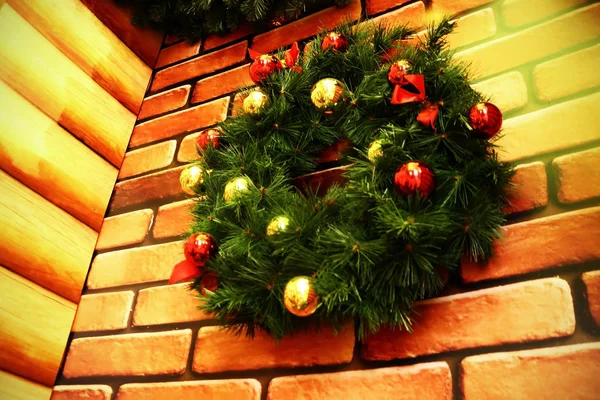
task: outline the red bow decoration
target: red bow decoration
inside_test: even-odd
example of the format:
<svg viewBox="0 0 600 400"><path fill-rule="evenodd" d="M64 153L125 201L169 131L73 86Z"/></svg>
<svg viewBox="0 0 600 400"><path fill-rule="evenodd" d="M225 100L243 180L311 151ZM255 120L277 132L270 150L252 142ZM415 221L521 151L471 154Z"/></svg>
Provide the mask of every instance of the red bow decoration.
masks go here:
<svg viewBox="0 0 600 400"><path fill-rule="evenodd" d="M298 43L294 42L291 48L285 52L285 57L283 61L283 66L296 70L293 68L296 64L300 53ZM261 56L262 54L248 47L248 52L251 59L254 60Z"/></svg>
<svg viewBox="0 0 600 400"><path fill-rule="evenodd" d="M424 76L419 74L410 74L403 77L409 83L404 85L395 85L391 100L391 104L403 104L413 102L421 102L425 100L425 95ZM406 89L412 89L410 91Z"/></svg>
<svg viewBox="0 0 600 400"><path fill-rule="evenodd" d="M435 121L439 112L439 108L438 104L433 104L426 100L422 108L417 117L417 120L427 126L430 126L436 132Z"/></svg>
<svg viewBox="0 0 600 400"><path fill-rule="evenodd" d="M188 281L196 278L200 276L203 272L202 266L198 266L186 260L184 260L175 265L173 269L168 283L171 284L182 281Z"/></svg>

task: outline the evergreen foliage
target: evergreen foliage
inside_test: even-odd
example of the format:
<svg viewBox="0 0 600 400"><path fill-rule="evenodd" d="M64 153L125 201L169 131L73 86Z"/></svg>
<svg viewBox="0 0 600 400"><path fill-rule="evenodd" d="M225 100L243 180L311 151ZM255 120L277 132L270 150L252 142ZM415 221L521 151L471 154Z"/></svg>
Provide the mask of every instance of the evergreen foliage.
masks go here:
<svg viewBox="0 0 600 400"><path fill-rule="evenodd" d="M273 21L277 24L277 19L295 19L303 12L319 9L334 5L341 7L349 4L350 0L117 0L123 3L129 3L134 5L134 11L133 22L139 25L150 26L163 31L170 35L182 37L191 43L199 41L203 35L213 34L224 34L238 28L243 21L259 25Z"/></svg>
<svg viewBox="0 0 600 400"><path fill-rule="evenodd" d="M478 261L490 256L500 225L504 222L503 207L507 204L506 189L513 172L510 166L498 160L494 143L473 136L466 116L471 106L484 98L470 87L467 68L453 60L444 40L454 25L447 19L430 28L419 46L410 46L397 42L415 33L406 27L390 28L382 26L344 25L337 29L350 43L348 51L343 53L321 49L322 34L300 59L303 74L287 69L272 75L261 87L271 100L259 116L243 114L223 121L220 148L209 147L203 154L201 166L209 171L199 192L206 197L195 205L193 231L213 234L220 246L218 255L207 264L208 270L218 273L219 288L203 297L204 309L230 328L252 335L259 326L279 338L312 322L330 321L339 328L347 319L357 319L359 335L367 334L386 324L405 329L411 328L411 304L437 294L442 286L436 267L457 268L463 255ZM436 122L437 132L415 120L422 104L390 105L392 87L386 78L390 63L402 58L413 62L411 73L424 74L427 97L433 102L444 101ZM318 170L318 153L341 138L349 138L357 151L348 160L347 185L331 187L323 197L292 186L292 178ZM396 168L410 160L422 160L434 171L437 188L429 199L399 196L392 187ZM300 318L288 313L283 304L283 290L288 281L298 275L312 276L322 303L312 317ZM331 76L343 82L351 93L347 107L332 117L317 112L310 99L311 89L317 80ZM247 176L253 183L249 192L226 203L223 198L223 188L232 177ZM266 227L274 217L283 215L291 219L290 229L276 236L265 236ZM373 163L366 158L367 146L375 139L382 139L384 155ZM381 56L394 47L398 51L386 64ZM201 293L201 276L192 285Z"/></svg>

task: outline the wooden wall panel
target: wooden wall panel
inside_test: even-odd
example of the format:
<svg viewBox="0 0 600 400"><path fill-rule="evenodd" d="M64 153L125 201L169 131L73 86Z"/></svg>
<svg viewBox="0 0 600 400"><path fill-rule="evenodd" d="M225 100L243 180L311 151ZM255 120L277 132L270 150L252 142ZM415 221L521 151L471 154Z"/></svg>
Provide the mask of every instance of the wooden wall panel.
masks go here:
<svg viewBox="0 0 600 400"><path fill-rule="evenodd" d="M76 305L0 266L0 293L2 293L2 302L0 302L0 319L3 323L0 327L0 368L49 386L53 385L62 360L63 352L67 342L72 323L76 310Z"/></svg>
<svg viewBox="0 0 600 400"><path fill-rule="evenodd" d="M0 220L2 224L0 231L0 264L52 291L74 302L78 302L87 273L98 234L90 228L2 171L0 171Z"/></svg>
<svg viewBox="0 0 600 400"><path fill-rule="evenodd" d="M131 111L136 114L139 110L152 70L141 60L86 7L78 0L7 0L7 4L14 8L26 20L39 31L58 49L63 53Z"/></svg>
<svg viewBox="0 0 600 400"><path fill-rule="evenodd" d="M0 167L56 205L65 210L97 231L101 228L106 208L117 176L118 170L71 135L38 109L0 80Z"/></svg>
<svg viewBox="0 0 600 400"><path fill-rule="evenodd" d="M0 399L5 400L46 400L50 398L52 391L52 389L4 371L0 371Z"/></svg>
<svg viewBox="0 0 600 400"><path fill-rule="evenodd" d="M0 35L0 77L27 99L116 166L120 166L129 140L136 117L95 82L30 25L7 3L0 10L0 26L5 33Z"/></svg>
<svg viewBox="0 0 600 400"><path fill-rule="evenodd" d="M131 7L123 5L117 5L115 0L81 0L95 15L101 21L120 39L150 67L155 65L164 35L148 27L141 27L132 25L131 20L132 14Z"/></svg>

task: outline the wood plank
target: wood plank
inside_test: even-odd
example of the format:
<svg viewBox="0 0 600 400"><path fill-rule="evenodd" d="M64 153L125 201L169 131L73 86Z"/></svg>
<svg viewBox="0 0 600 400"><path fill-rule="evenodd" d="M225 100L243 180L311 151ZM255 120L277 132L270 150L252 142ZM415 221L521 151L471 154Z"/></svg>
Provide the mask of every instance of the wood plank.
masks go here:
<svg viewBox="0 0 600 400"><path fill-rule="evenodd" d="M31 26L7 3L0 10L0 25L6 34L0 35L0 77L24 97L117 167L121 164L132 130L136 117L95 82Z"/></svg>
<svg viewBox="0 0 600 400"><path fill-rule="evenodd" d="M151 68L155 65L160 49L164 34L156 30L149 27L134 26L131 22L132 12L132 7L125 4L116 4L115 0L82 0L80 1L121 40Z"/></svg>
<svg viewBox="0 0 600 400"><path fill-rule="evenodd" d="M46 387L36 383L4 371L0 371L0 398L4 400L47 400L51 397L52 390L50 387Z"/></svg>
<svg viewBox="0 0 600 400"><path fill-rule="evenodd" d="M77 308L75 304L1 266L0 267L0 349L0 368L48 386L53 385L60 366L75 314Z"/></svg>
<svg viewBox="0 0 600 400"><path fill-rule="evenodd" d="M38 0L6 0L8 4L33 26L56 47L112 95L134 113L138 112L151 76L152 70L140 59L86 7L78 0L62 0L58 1Z"/></svg>
<svg viewBox="0 0 600 400"><path fill-rule="evenodd" d="M0 167L47 199L99 232L103 221L105 211L119 171L71 135L16 92L0 79Z"/></svg>
<svg viewBox="0 0 600 400"><path fill-rule="evenodd" d="M4 172L0 171L0 242L0 264L36 283L74 302L78 302L87 273L98 233L51 203Z"/></svg>

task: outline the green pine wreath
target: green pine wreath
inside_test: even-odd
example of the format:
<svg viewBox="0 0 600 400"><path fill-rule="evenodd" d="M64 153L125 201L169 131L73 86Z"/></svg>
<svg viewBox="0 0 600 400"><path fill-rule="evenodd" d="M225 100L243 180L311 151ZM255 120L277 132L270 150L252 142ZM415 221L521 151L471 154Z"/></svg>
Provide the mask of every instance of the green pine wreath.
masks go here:
<svg viewBox="0 0 600 400"><path fill-rule="evenodd" d="M469 111L474 104L486 100L469 85L468 67L454 61L444 39L454 26L447 18L429 29L416 47L405 42L414 32L406 27L346 24L335 31L348 41L348 51L322 50L323 32L297 61L303 70L282 69L261 82L261 89L269 101L257 114L242 113L219 124L221 135L219 145L201 150L200 168L204 171L202 183L194 189L201 197L193 211L195 221L190 233L209 233L218 244L218 252L199 270L201 274L192 284L203 300L202 309L231 329L251 335L260 327L278 339L298 329L326 322L340 328L347 320L356 320L360 337L385 324L409 330L412 322L411 305L417 301L437 295L443 286L437 268L457 269L462 257L480 261L492 255L492 244L505 220L503 209L508 203L506 192L513 169L498 159L494 140L478 138L469 122ZM410 74L423 74L428 104L440 105L433 127L416 120L424 103L390 104L393 88L387 77L391 64L400 59L410 61ZM342 160L346 183L312 189L299 183L298 177L332 166L318 163L322 150L344 139L350 140L355 151ZM435 189L428 197L418 191L408 196L398 192L394 179L399 167L416 159L434 173ZM295 277L306 276L318 296L318 307L311 316L299 317L287 311L283 301L286 284ZM322 78L335 78L344 84L347 96L333 115L326 115L311 103L311 88ZM223 193L227 184L236 179L248 187L226 200ZM375 140L381 147L377 158L368 159L368 148ZM266 234L270 222L280 223L277 234Z"/></svg>

